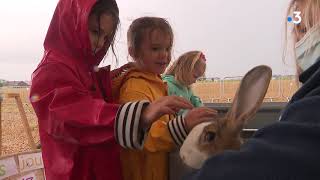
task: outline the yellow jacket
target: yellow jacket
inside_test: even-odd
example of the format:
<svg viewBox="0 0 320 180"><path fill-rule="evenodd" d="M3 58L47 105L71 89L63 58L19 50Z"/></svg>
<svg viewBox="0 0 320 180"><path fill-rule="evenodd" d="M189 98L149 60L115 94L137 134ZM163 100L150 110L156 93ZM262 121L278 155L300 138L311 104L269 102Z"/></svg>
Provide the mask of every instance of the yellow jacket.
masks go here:
<svg viewBox="0 0 320 180"><path fill-rule="evenodd" d="M175 142L171 136L168 126L169 119L169 115L165 115L153 123L149 131L144 144L144 148L142 151L127 149L121 149L121 157L123 176L124 180L168 180L168 152L172 150L176 147ZM140 71L137 69L131 69L126 75L123 81L120 90L119 102L122 103L139 100L148 100L151 102L168 94L167 90L167 86L162 80L160 75Z"/></svg>

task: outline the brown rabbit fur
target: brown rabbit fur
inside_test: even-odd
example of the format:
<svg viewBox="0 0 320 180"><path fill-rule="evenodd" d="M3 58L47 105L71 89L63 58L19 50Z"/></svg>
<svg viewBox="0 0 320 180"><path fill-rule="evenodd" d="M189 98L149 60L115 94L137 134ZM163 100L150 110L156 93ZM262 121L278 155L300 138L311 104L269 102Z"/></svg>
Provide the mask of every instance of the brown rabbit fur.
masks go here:
<svg viewBox="0 0 320 180"><path fill-rule="evenodd" d="M254 68L247 73L243 79L236 93L234 100L230 109L225 116L220 116L213 119L213 121L201 124L196 127L191 131L180 150L180 154L183 161L188 165L195 168L200 168L204 160L221 152L232 149L235 150L239 149L243 141L240 136L242 130L247 121L255 115L262 103L268 88L272 75L271 69L267 66L262 65Z"/></svg>

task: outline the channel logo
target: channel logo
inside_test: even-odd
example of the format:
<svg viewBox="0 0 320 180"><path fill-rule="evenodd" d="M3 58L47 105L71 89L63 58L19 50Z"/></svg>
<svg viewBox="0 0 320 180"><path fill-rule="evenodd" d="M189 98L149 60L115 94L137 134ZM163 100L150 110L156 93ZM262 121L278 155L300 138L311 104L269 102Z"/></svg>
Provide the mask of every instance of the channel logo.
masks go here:
<svg viewBox="0 0 320 180"><path fill-rule="evenodd" d="M287 20L290 24L291 22L295 24L300 24L302 20L301 16L301 12L299 11L294 11L293 13L293 17L289 16L288 15Z"/></svg>

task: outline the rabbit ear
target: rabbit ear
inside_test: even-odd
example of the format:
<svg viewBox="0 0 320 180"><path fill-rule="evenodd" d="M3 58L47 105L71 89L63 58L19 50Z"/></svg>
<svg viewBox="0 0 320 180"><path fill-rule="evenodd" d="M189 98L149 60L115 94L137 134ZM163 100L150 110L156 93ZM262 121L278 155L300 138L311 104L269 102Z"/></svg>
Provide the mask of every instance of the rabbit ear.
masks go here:
<svg viewBox="0 0 320 180"><path fill-rule="evenodd" d="M247 120L251 118L256 112L262 103L268 88L272 75L272 71L270 67L263 65L254 68L249 71L243 78L235 96L231 109L228 113L227 120L232 121L237 127L242 129Z"/></svg>

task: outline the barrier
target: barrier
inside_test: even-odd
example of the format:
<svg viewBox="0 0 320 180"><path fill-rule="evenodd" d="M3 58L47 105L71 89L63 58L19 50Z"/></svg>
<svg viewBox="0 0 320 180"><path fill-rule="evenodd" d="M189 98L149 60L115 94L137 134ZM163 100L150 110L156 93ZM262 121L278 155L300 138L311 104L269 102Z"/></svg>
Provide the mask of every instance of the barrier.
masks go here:
<svg viewBox="0 0 320 180"><path fill-rule="evenodd" d="M281 94L284 99L288 101L292 98L291 97L296 91L299 87L298 80L297 82L296 76L295 76L291 75L293 76L281 77Z"/></svg>
<svg viewBox="0 0 320 180"><path fill-rule="evenodd" d="M232 102L233 99L235 94L235 90L239 87L241 80L244 77L240 76L236 76L232 77L227 77L223 78L222 87L222 98L228 102Z"/></svg>
<svg viewBox="0 0 320 180"><path fill-rule="evenodd" d="M264 100L265 101L267 101L274 102L275 100L278 101L280 100L281 102L281 77L283 76L274 75L271 80L266 94Z"/></svg>
<svg viewBox="0 0 320 180"><path fill-rule="evenodd" d="M217 78L203 78L198 80L193 86L193 90L195 94L201 98L204 103L229 103L233 100L235 93L236 89L239 87L242 76L235 76L233 77L224 77L223 79ZM288 102L292 96L298 88L297 83L295 76L288 76L274 75L271 80L265 97L263 102Z"/></svg>
<svg viewBox="0 0 320 180"><path fill-rule="evenodd" d="M222 94L222 80L219 78L204 78L202 79L201 79L194 84L192 88L194 92L196 95L200 95L201 100L205 103L208 103L219 102L221 98Z"/></svg>

